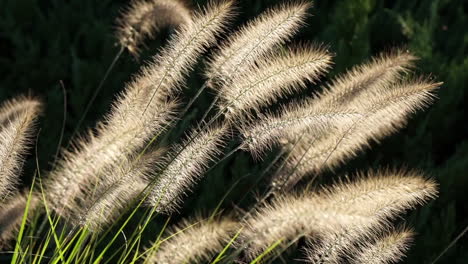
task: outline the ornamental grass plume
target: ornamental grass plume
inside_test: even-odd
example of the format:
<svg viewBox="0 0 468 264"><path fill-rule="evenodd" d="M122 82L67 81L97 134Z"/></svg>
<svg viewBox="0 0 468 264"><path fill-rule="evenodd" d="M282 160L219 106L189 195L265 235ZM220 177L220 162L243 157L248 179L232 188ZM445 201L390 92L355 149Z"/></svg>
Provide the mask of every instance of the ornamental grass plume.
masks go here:
<svg viewBox="0 0 468 264"><path fill-rule="evenodd" d="M158 212L172 212L179 207L183 196L196 182L203 174L209 163L214 160L221 152L228 129L227 127L214 127L201 132L197 130L193 131L185 142L178 146L173 147L172 153L168 157L166 161L161 164L161 172L157 174L151 187L151 192L148 197L147 202L151 205L156 207Z"/></svg>
<svg viewBox="0 0 468 264"><path fill-rule="evenodd" d="M245 223L246 229L241 236L252 257L279 241L283 244L293 241L299 237L317 234L328 234L351 228L362 228L362 230L369 230L374 227L379 228L388 225L388 221L404 211L436 197L437 191L435 183L420 176L416 172L388 171L380 172L370 172L365 176L359 175L358 180L351 182L341 182L314 194L308 191L299 195L284 195L277 198L270 204L266 204L257 210L253 216L247 219Z"/></svg>
<svg viewBox="0 0 468 264"><path fill-rule="evenodd" d="M366 93L385 87L401 80L413 67L414 62L417 58L409 52L399 49L395 49L387 52L384 52L373 58L368 62L354 67L344 74L337 77L330 83L325 86L324 90L320 93L321 97L326 104L338 105L342 104L353 105L356 99L358 100L367 98Z"/></svg>
<svg viewBox="0 0 468 264"><path fill-rule="evenodd" d="M85 226L92 231L99 231L109 224L113 222L131 206L148 185L148 180L163 154L163 150L157 150L148 151L144 154L124 160L112 167L107 168L102 172L100 185L90 186L80 205L74 213L77 217L73 217L78 224Z"/></svg>
<svg viewBox="0 0 468 264"><path fill-rule="evenodd" d="M133 262L166 263L248 261L259 264L293 244L303 246L303 238L312 243L308 254L312 263L339 263L350 260L360 263L385 263L396 260L402 255L411 234L405 229L380 237L384 230L391 230L394 219L407 210L437 197L437 183L412 170L380 170L357 174L316 191L311 180L305 189L295 185L310 175L316 177L326 169L332 169L356 155L373 141L378 141L403 127L411 115L433 101L434 91L440 84L421 77L407 77L416 58L409 52L398 50L386 52L338 77L319 92L309 90L332 66L332 55L324 45L285 45L304 24L311 2L304 0L289 1L265 12L233 33L225 33L234 11L233 1L211 1L206 7L192 13L182 1L156 0L137 0L119 19L118 37L122 47L112 66L125 48L135 55L144 40L166 25L177 27L166 44L125 86L102 121L76 141L71 149L64 150L61 158L41 184L46 212L41 225L33 225L26 240L19 231L14 253L17 259L27 258L38 264L43 258L53 263L99 263L103 261L121 263ZM185 220L164 232L182 208L183 200L208 171L242 149L257 158L276 148L280 152L259 176L257 183L274 168L271 179L266 181L266 195L259 201L244 208L243 200L235 201L236 217ZM19 98L0 107L0 196L6 203L0 207L0 239L7 240L14 234L25 205L25 197L5 199L15 188L31 125L40 107L36 100ZM199 61L205 62L204 83L185 106L182 95L187 78ZM199 120L196 108L190 116L186 115L197 98L208 86L217 95ZM170 216L152 246L146 245L146 231L160 226L153 220L162 213ZM184 140L167 141L187 127L191 127ZM230 195L234 185L217 205L216 212L225 212L223 200ZM302 92L315 95L287 101ZM46 239L35 241L46 233Z"/></svg>
<svg viewBox="0 0 468 264"><path fill-rule="evenodd" d="M267 10L260 16L239 29L236 33L232 34L225 42L221 44L219 49L210 59L205 74L208 79L208 86L215 87L217 83L223 83L228 84L232 83L231 77L240 72L247 72L251 66L255 64L258 58L267 53L273 48L284 43L292 37L304 23L305 19L308 15L307 12L312 6L310 1L305 1L300 0L287 2L275 8Z"/></svg>
<svg viewBox="0 0 468 264"><path fill-rule="evenodd" d="M150 255L147 259L147 263L161 264L182 263L200 263L204 261L209 261L215 253L220 252L229 241L231 237L237 230L239 226L236 222L231 219L218 219L210 220L195 218L196 219L185 220L173 227L167 230L168 237L160 241L155 242L154 248Z"/></svg>
<svg viewBox="0 0 468 264"><path fill-rule="evenodd" d="M15 192L25 155L32 141L34 123L41 109L41 103L35 99L23 97L19 97L3 103L0 107L0 195L0 201L3 203L11 194Z"/></svg>
<svg viewBox="0 0 468 264"><path fill-rule="evenodd" d="M433 92L441 85L424 79L418 79L391 84L391 87L383 86L373 92L367 90L365 98L355 100L347 107L358 112L360 116L348 122L342 122L324 133L318 133L311 131L296 134L286 139L287 144L286 148L293 148L282 171L275 175L272 181L272 185L290 189L306 175L315 175L327 168L334 168L345 161L356 156L359 152L368 147L372 141L378 142L383 138L394 133L405 125L410 116L418 110L423 108L433 101Z"/></svg>
<svg viewBox="0 0 468 264"><path fill-rule="evenodd" d="M255 156L259 156L267 150L280 143L282 138L294 135L298 133L307 131L313 134L319 134L337 125L342 122L348 122L353 119L359 117L359 113L354 113L346 109L335 107L323 107L316 103L316 100L308 100L307 102L293 103L282 108L279 114L273 113L260 114L259 117L246 121L239 127L243 140L243 149L247 150Z"/></svg>
<svg viewBox="0 0 468 264"><path fill-rule="evenodd" d="M121 46L125 48L131 53L136 56L140 50L139 47L143 42L145 38L153 38L158 31L165 27L169 26L177 28L183 25L190 25L192 22L191 12L184 0L133 0L129 6L125 9L117 20L117 27L116 34Z"/></svg>
<svg viewBox="0 0 468 264"><path fill-rule="evenodd" d="M235 118L249 110L255 110L260 113L260 107L268 105L301 89L305 89L307 85L318 79L329 67L331 63L331 56L324 48L306 44L289 48L285 51L274 52L256 60L256 64L247 70L235 75L231 84L219 86L219 91L220 101L218 105L220 109L226 109L230 119Z"/></svg>
<svg viewBox="0 0 468 264"><path fill-rule="evenodd" d="M351 263L362 264L387 264L399 262L402 258L412 242L414 234L412 230L408 229L403 229L397 230L383 236L377 237L374 242L368 242L361 245L359 250L357 254L352 257Z"/></svg>
<svg viewBox="0 0 468 264"><path fill-rule="evenodd" d="M355 228L348 228L339 231L326 234L322 234L319 238L309 241L309 247L306 248L307 262L315 264L336 264L343 263L350 252L356 251L355 243L365 235L373 235L365 233L368 231L361 227Z"/></svg>
<svg viewBox="0 0 468 264"><path fill-rule="evenodd" d="M76 209L81 207L79 200L86 199L87 188L99 183L98 175L121 160L141 151L143 147L165 130L174 119L177 103L173 96L183 83L185 75L195 63L198 56L212 43L228 21L232 10L232 1L222 1L216 4L212 3L206 9L194 14L194 23L190 26L182 26L158 55L153 58L153 62L143 68L140 73L126 88L124 92L117 100L104 122L99 124L97 133L89 133L88 139L79 141L74 152L65 152L65 157L51 174L46 184L48 201L56 212L65 217L71 217Z"/></svg>
<svg viewBox="0 0 468 264"><path fill-rule="evenodd" d="M21 191L23 192L18 192L11 196L7 201L3 201L0 207L0 249L4 249L6 247L11 244L12 240L16 237L20 228L22 224L23 216L28 205L30 212L28 212L28 216L27 221L31 220L32 211L39 209L37 207L40 203L40 199L34 194L29 195L29 191Z"/></svg>

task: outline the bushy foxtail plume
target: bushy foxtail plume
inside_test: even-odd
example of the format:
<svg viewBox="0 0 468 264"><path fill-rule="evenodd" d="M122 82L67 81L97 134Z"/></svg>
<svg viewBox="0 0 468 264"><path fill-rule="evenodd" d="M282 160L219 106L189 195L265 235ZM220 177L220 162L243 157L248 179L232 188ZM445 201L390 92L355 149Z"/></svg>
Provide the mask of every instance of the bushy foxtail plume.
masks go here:
<svg viewBox="0 0 468 264"><path fill-rule="evenodd" d="M79 225L85 226L93 232L99 232L107 225L114 223L117 218L131 205L148 184L148 183L140 179L136 179L126 182L117 182L107 188L105 193L101 193L99 197L95 200L90 199L87 203L91 204L89 208L83 209L80 218L76 219Z"/></svg>
<svg viewBox="0 0 468 264"><path fill-rule="evenodd" d="M142 68L140 73L127 87L125 92L118 100L111 112L108 122L114 124L125 124L131 118L130 113L134 114L135 117L144 115L145 116L155 116L148 113L153 109L158 109L161 102L166 102L168 97L181 88L187 74L196 62L200 54L216 41L216 36L220 34L229 21L232 14L233 6L231 1L219 1L215 4L211 2L205 10L193 13L193 23L189 25L183 25L172 37L159 54L153 57L153 62Z"/></svg>
<svg viewBox="0 0 468 264"><path fill-rule="evenodd" d="M91 132L88 140L80 143L77 151L65 154L65 158L56 170L51 173L47 186L48 203L60 214L66 216L73 215L75 200L86 199L86 186L93 186L101 172L140 150L152 138L161 134L163 129L173 120L176 102L168 98L181 86L185 75L196 61L199 54L215 41L216 37L228 21L232 11L232 3L228 1L221 1L216 4L211 4L203 11L194 14L194 22L189 26L184 24L172 38L160 54L155 56L152 63L144 68L134 81L127 85L124 93L118 98L105 122L100 125L96 137Z"/></svg>
<svg viewBox="0 0 468 264"><path fill-rule="evenodd" d="M320 136L315 133L305 133L292 151L284 170L274 177L273 182L274 186L284 185L286 189L290 188L306 175L319 173L326 168L333 168L356 155L365 148L369 146L371 141L378 141L402 128L413 113L429 104L433 98L433 91L441 84L423 80L414 80L395 84L391 87L384 87L373 92L369 92L366 98L359 103L349 106L356 111L362 110L362 115L349 122L344 122ZM290 141L298 140L296 134L296 138L292 137Z"/></svg>
<svg viewBox="0 0 468 264"><path fill-rule="evenodd" d="M321 235L320 238L309 242L310 246L306 249L306 253L308 262L315 264L338 264L343 263L344 258L350 254L348 253L356 250L355 246L355 242L364 235L364 228L360 227L358 228L349 228L337 231L332 233L326 234Z"/></svg>
<svg viewBox="0 0 468 264"><path fill-rule="evenodd" d="M286 195L276 198L272 204L263 206L251 217L245 223L246 228L242 235L243 241L249 245L249 253L253 256L279 241L283 243L292 241L302 236L336 233L351 228L355 228L366 231L386 225L387 221L405 210L413 207L435 197L437 193L436 186L432 181L426 180L415 173L391 172L383 172L373 173L354 182L339 183L317 194L307 193L297 196Z"/></svg>
<svg viewBox="0 0 468 264"><path fill-rule="evenodd" d="M2 126L0 128L0 201L4 200L15 190L23 161L23 156L28 148L31 140L33 124L40 110L40 104L37 100L24 98L19 98L4 103L0 108L0 122Z"/></svg>
<svg viewBox="0 0 468 264"><path fill-rule="evenodd" d="M81 225L86 226L92 231L98 231L108 224L116 220L135 200L149 184L147 180L153 172L158 161L162 154L161 151L155 150L140 156L125 159L102 172L99 182L96 186L89 186L83 200L76 204L76 217L72 217Z"/></svg>
<svg viewBox="0 0 468 264"><path fill-rule="evenodd" d="M126 48L131 54L138 55L139 47L141 45L145 38L153 38L155 33L167 26L176 27L186 24L192 23L190 11L183 0L135 0L128 6L117 20L117 29L116 34L121 46Z"/></svg>
<svg viewBox="0 0 468 264"><path fill-rule="evenodd" d="M16 194L6 201L3 201L0 206L0 249L4 248L4 247L9 245L9 242L15 238L20 227L22 222L24 213L28 202L28 192L22 192ZM35 195L33 193L29 201L28 221L31 217L33 211L37 209L37 206L41 200Z"/></svg>
<svg viewBox="0 0 468 264"><path fill-rule="evenodd" d="M11 99L6 101L1 104L0 109L0 132L6 126L13 120L17 117L22 115L26 112L32 112L37 114L41 107L41 103L37 100L26 97L20 97Z"/></svg>
<svg viewBox="0 0 468 264"><path fill-rule="evenodd" d="M186 141L182 146L176 146L166 162L161 165L162 171L156 177L152 186L152 190L148 198L148 203L153 206L157 206L157 211L162 212L170 212L175 210L179 207L182 197L194 184L203 173L210 162L214 160L223 145L223 139L227 131L227 127L219 127L201 132L194 130Z"/></svg>
<svg viewBox="0 0 468 264"><path fill-rule="evenodd" d="M320 47L302 45L297 47L291 48L286 51L268 54L262 58L256 61L255 65L246 71L235 75L231 83L220 86L219 91L221 100L218 106L222 109L227 109L229 117L236 117L241 113L250 109L259 110L259 108L275 101L307 86L308 82L312 82L325 72L331 63L331 56L327 51Z"/></svg>
<svg viewBox="0 0 468 264"><path fill-rule="evenodd" d="M285 138L292 137L297 134L308 130L311 134L318 133L337 125L341 122L349 122L350 119L357 118L357 114L337 107L328 108L319 106L315 103L315 99L305 103L294 103L289 106L283 108L279 115L269 113L260 115L257 119L247 122L239 128L243 137L243 148L248 150L257 157L266 150L279 143L280 139Z"/></svg>
<svg viewBox="0 0 468 264"><path fill-rule="evenodd" d="M56 169L51 172L45 183L47 203L58 213L65 217L73 217L79 209L84 200L90 199L90 188L108 183L114 173L112 170L124 163L141 150L141 149L148 141L150 135L158 136L158 133L162 133L167 124L173 120L173 112L176 106L175 102L168 102L170 103L159 105L158 110L160 119L153 122L150 127L145 126L146 122L135 117L134 119L129 119L126 124L112 124L102 125L99 127L97 137L90 132L87 139L79 141L75 151L64 151L64 157L57 165ZM109 176L107 180L102 179ZM107 171L108 175L104 175Z"/></svg>
<svg viewBox="0 0 468 264"><path fill-rule="evenodd" d="M345 74L334 79L322 93L323 103L334 105L354 105L355 100L366 100L368 92L373 92L377 89L388 86L400 80L403 74L407 73L412 66L416 58L408 52L400 50L395 50L388 53L384 53L374 58L368 63L356 66Z"/></svg>
<svg viewBox="0 0 468 264"><path fill-rule="evenodd" d="M353 257L351 263L362 264L385 264L396 263L400 261L409 247L409 245L412 241L414 236L413 231L406 229L402 229L378 238L374 243L366 243L359 248L361 248L357 254Z"/></svg>
<svg viewBox="0 0 468 264"><path fill-rule="evenodd" d="M220 252L239 226L235 222L229 219L216 220L212 221L202 220L194 220L184 221L175 227L171 228L169 233L170 237L159 245L149 258L148 263L160 264L181 263L187 263L208 261L212 257L212 253Z"/></svg>
<svg viewBox="0 0 468 264"><path fill-rule="evenodd" d="M231 83L230 78L238 72L243 72L253 65L257 58L263 55L269 51L275 46L283 43L291 38L297 31L300 26L304 24L304 21L307 15L307 11L311 6L310 2L306 1L295 1L267 11L257 18L242 28L225 42L218 51L211 59L209 63L206 75L211 82L210 86L213 86L214 82Z"/></svg>

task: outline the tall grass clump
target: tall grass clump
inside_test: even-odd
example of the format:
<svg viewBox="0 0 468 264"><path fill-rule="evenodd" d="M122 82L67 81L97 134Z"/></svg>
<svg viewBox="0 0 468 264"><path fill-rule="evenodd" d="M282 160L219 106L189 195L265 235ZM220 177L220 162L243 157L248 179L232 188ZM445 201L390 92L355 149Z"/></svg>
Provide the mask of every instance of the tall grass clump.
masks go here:
<svg viewBox="0 0 468 264"><path fill-rule="evenodd" d="M313 4L305 0L289 1L267 10L257 18L234 30L229 26L236 12L235 4L229 0L210 1L206 6L191 10L185 2L161 0L133 1L117 20L117 37L122 50L115 59L126 49L135 56L145 40L154 36L162 27L173 27L174 31L165 46L132 77L115 100L106 116L92 128L73 139L69 147L63 149L57 162L48 172L37 168L32 187L21 191L17 189L23 157L34 136L32 128L41 104L34 99L22 98L5 103L0 109L0 193L2 200L0 211L0 246L12 249L9 260L13 263L189 263L195 262L226 263L270 263L278 259L301 257L311 263L390 263L402 259L414 234L408 229L394 227L405 212L436 198L438 192L436 183L422 172L409 169L374 169L334 179L334 184L320 185L317 179L323 172L336 168L368 147L402 128L414 113L428 106L434 99L434 91L441 85L426 77L410 76L416 57L401 49L393 49L349 70L316 90L312 90L332 66L334 56L324 44L289 43L304 24ZM256 194L243 191L257 200L246 205L240 202L225 207L223 197L214 211L204 217L207 212L194 212L194 216L181 221L178 216L187 197L195 195L194 187L214 167L242 151L250 153L259 163L269 155L275 156L256 177ZM189 101L184 95L188 75L202 62L205 82ZM211 104L198 116L186 117L197 99L207 89L214 95ZM184 136L177 136L176 129L182 120L190 125ZM237 186L225 186L226 195Z"/></svg>

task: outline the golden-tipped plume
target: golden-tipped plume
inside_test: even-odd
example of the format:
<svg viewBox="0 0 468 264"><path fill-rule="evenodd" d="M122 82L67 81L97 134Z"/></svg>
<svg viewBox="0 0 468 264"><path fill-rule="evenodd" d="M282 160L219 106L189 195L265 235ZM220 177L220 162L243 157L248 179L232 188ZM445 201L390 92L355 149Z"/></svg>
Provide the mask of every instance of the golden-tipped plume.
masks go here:
<svg viewBox="0 0 468 264"><path fill-rule="evenodd" d="M213 256L212 253L220 252L236 230L238 226L235 222L229 219L223 219L210 221L206 220L185 220L177 226L170 229L170 237L160 242L160 245L156 245L155 251L149 256L148 263L160 264L183 263L187 263L207 261Z"/></svg>
<svg viewBox="0 0 468 264"><path fill-rule="evenodd" d="M26 98L18 98L4 103L0 108L0 195L0 202L4 200L15 190L23 161L23 156L28 148L31 140L33 124L40 110L40 104L37 100Z"/></svg>
<svg viewBox="0 0 468 264"><path fill-rule="evenodd" d="M139 47L141 45L145 38L153 38L155 33L168 26L175 27L192 23L190 11L183 0L135 0L128 6L117 20L117 29L116 34L121 46L126 48L131 54L138 55Z"/></svg>
<svg viewBox="0 0 468 264"><path fill-rule="evenodd" d="M245 72L254 64L256 60L276 46L282 44L293 36L304 22L307 15L307 11L311 6L310 2L306 1L295 1L267 11L259 17L249 23L232 36L222 45L217 53L211 58L206 75L211 82L210 87L216 82L231 83L231 77L235 75L239 72Z"/></svg>
<svg viewBox="0 0 468 264"><path fill-rule="evenodd" d="M173 153L169 157L167 162L162 164L162 171L156 177L154 185L152 185L152 190L148 198L148 203L153 206L157 206L157 211L162 212L170 212L176 210L180 203L184 193L188 191L205 170L210 162L214 160L223 145L223 137L226 135L227 127L219 127L201 132L194 130L189 138L182 144L183 148L178 146L173 149Z"/></svg>

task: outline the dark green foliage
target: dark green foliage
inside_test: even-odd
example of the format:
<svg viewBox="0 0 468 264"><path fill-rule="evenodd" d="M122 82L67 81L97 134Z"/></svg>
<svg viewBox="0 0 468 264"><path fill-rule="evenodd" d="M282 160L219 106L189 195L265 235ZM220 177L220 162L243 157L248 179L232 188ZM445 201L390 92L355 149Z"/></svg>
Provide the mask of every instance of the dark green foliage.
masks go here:
<svg viewBox="0 0 468 264"><path fill-rule="evenodd" d="M302 31L297 40L305 40L328 44L336 55L334 68L327 78L342 72L385 49L404 46L420 58L417 64L419 73L433 73L433 78L444 83L438 94L439 100L425 112L417 114L405 129L364 153L339 171L353 171L371 166L405 166L422 169L440 182L440 198L408 217L410 225L414 225L418 234L405 262L410 263L430 263L468 223L468 136L468 119L465 115L468 85L468 3L458 0L420 0L416 1L350 0L344 1L322 0L316 2L306 29ZM38 159L42 170L50 169L59 140L63 117L64 97L60 82L63 82L67 98L64 142L62 146L66 145L107 67L118 50L113 34L113 21L126 1L94 0L0 0L0 102L17 94L29 94L42 98L47 107L40 121L40 134L38 146ZM273 155L262 162L249 159L248 155L242 153L228 159L210 172L185 205L182 214L189 214L195 210L211 212L233 184L239 182L223 203L223 208L233 208L256 181L261 172ZM170 32L162 32L155 42L148 43L139 61L126 54L119 61L98 97L80 130L92 126L107 110L113 99L148 55L155 54ZM237 24L256 15L264 9L282 1L276 0L240 0ZM208 93L200 98L177 128L172 139L183 134L193 118L200 117L208 106L212 95ZM440 263L465 263L468 258L468 238L464 237L440 261ZM196 72L189 79L184 99L190 98L204 82ZM34 160L31 156L23 179L28 183L35 169ZM242 204L254 198L251 194ZM202 4L207 1L196 1Z"/></svg>

